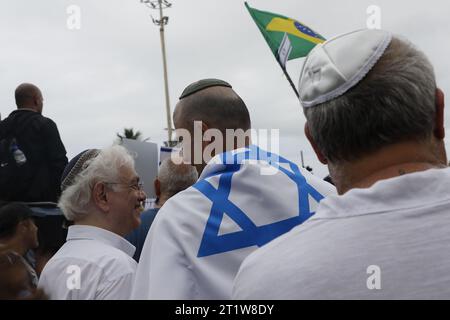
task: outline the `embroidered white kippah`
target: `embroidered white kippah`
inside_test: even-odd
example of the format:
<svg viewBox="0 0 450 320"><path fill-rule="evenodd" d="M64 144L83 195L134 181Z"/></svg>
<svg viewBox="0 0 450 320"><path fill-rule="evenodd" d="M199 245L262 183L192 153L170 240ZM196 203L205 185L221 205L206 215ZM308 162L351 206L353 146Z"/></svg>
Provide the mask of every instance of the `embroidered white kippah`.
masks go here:
<svg viewBox="0 0 450 320"><path fill-rule="evenodd" d="M338 36L323 43L316 46L309 54L304 63L299 82L299 88L300 102L304 108L312 107L319 104L329 101L343 94L363 79L381 57L390 43L393 36L388 32L380 30L374 30L364 29Z"/></svg>

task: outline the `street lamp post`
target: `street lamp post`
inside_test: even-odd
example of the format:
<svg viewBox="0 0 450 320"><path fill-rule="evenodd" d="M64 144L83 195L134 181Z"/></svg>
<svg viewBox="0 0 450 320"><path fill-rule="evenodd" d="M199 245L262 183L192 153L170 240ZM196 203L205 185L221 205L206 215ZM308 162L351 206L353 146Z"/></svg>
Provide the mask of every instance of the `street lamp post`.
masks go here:
<svg viewBox="0 0 450 320"><path fill-rule="evenodd" d="M160 37L162 53L163 61L164 83L165 90L166 110L168 137L168 139L165 145L170 147L174 145L174 141L172 139L172 135L173 129L172 127L170 101L168 82L167 64L165 44L164 30L164 26L168 24L168 16L163 16L163 9L170 8L172 4L164 0L159 0L155 1L147 0L141 0L141 3L143 3L148 7L152 9L159 9L159 20L152 17L153 23L160 27Z"/></svg>

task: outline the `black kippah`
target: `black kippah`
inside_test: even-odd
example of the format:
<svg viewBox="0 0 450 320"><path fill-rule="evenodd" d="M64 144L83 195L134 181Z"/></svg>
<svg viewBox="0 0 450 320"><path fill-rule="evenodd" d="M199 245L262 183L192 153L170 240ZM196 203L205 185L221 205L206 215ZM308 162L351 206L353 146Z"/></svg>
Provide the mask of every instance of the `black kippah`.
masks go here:
<svg viewBox="0 0 450 320"><path fill-rule="evenodd" d="M89 149L80 153L71 160L66 166L63 172L61 179L61 191L63 191L74 183L76 176L83 171L87 167L86 162L96 157L101 151L97 149Z"/></svg>
<svg viewBox="0 0 450 320"><path fill-rule="evenodd" d="M211 79L203 79L193 83L186 87L183 91L179 99L181 100L182 99L192 94L207 88L210 87L219 86L232 88L232 86L228 83L222 80L216 79Z"/></svg>

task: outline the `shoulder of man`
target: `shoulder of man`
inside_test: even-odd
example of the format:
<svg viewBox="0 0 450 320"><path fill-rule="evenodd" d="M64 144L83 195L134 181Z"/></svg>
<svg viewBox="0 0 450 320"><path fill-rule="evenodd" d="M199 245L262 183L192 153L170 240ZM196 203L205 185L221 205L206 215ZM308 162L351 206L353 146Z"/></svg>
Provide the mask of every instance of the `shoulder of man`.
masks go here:
<svg viewBox="0 0 450 320"><path fill-rule="evenodd" d="M38 121L41 125L46 126L56 127L56 123L51 119L40 114L39 113L37 117L35 117L36 121Z"/></svg>
<svg viewBox="0 0 450 320"><path fill-rule="evenodd" d="M40 129L42 126L52 122L54 122L45 117L41 114L40 113L29 110L22 110L18 109L11 113L9 117L11 123L15 123L13 124L18 127L22 127L25 123L27 127L35 126L35 129ZM51 122L48 121L50 120Z"/></svg>
<svg viewBox="0 0 450 320"><path fill-rule="evenodd" d="M127 274L134 274L136 267L136 262L122 250L106 244L98 242L94 245L87 243L91 246L86 247L86 243L79 243L75 246L66 246L51 258L43 270L47 273L61 272L69 267L74 265L80 267L84 273L92 273L100 275L109 281Z"/></svg>
<svg viewBox="0 0 450 320"><path fill-rule="evenodd" d="M192 186L175 195L165 202L165 203L158 211L155 217L154 223L158 220L167 220L188 221L195 220L196 214L199 207L203 207L205 202L209 202L197 189Z"/></svg>
<svg viewBox="0 0 450 320"><path fill-rule="evenodd" d="M179 244L179 249L191 243L193 239L197 239L202 232L209 215L211 204L199 191L192 187L188 188L172 197L160 208L153 221L150 227L146 242L151 238L151 248L157 244L175 242ZM142 253L144 254L145 245ZM185 230L191 230L188 232Z"/></svg>
<svg viewBox="0 0 450 320"><path fill-rule="evenodd" d="M52 141L55 137L59 136L59 132L56 123L51 119L40 114L36 113L37 115L31 120L31 126L33 126L35 131L36 131L43 135L44 137L50 141Z"/></svg>
<svg viewBox="0 0 450 320"><path fill-rule="evenodd" d="M13 131L16 135L18 131L22 131L24 127L35 126L40 126L38 123L38 118L42 116L37 113L30 110L23 110L17 109L10 113L9 116L0 122L0 133L2 136L7 134L12 131Z"/></svg>

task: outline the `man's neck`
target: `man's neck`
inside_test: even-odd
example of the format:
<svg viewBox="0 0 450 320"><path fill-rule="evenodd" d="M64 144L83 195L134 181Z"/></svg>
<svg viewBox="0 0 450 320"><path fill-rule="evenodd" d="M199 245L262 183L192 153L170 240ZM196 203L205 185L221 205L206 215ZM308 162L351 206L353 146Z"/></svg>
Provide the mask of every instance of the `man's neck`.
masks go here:
<svg viewBox="0 0 450 320"><path fill-rule="evenodd" d="M221 151L216 153L212 154L212 158L219 154L220 154L224 153L243 148L249 147L251 144L251 139L249 138L244 139L246 140L239 142L235 142L234 144L227 146L225 142ZM196 167L198 174L199 177L204 169L208 163L204 162L201 164L195 164L194 166Z"/></svg>
<svg viewBox="0 0 450 320"><path fill-rule="evenodd" d="M225 139L224 142L223 147L224 153L227 152L239 149L249 147L252 143L251 138L250 136L246 136L238 139L234 139L233 143L229 144L231 143ZM252 129L248 129L248 130L243 132L250 132L248 131ZM227 133L223 133L225 138Z"/></svg>
<svg viewBox="0 0 450 320"><path fill-rule="evenodd" d="M91 226L103 229L118 234L106 220L98 218L97 215L91 212L86 216L76 221L74 221L74 225L89 226Z"/></svg>
<svg viewBox="0 0 450 320"><path fill-rule="evenodd" d="M23 107L16 109L21 111L23 110L24 111L29 111L38 112L34 107L28 106L30 107Z"/></svg>
<svg viewBox="0 0 450 320"><path fill-rule="evenodd" d="M159 197L157 202L155 202L154 207L154 208L158 208L158 209L162 207L164 204L169 198L170 197L161 196Z"/></svg>
<svg viewBox="0 0 450 320"><path fill-rule="evenodd" d="M413 142L407 142L386 147L376 152L355 161L333 165L330 164L330 171L339 194L343 194L354 188L369 188L378 181L395 177L410 173L428 170L434 168L441 168L446 167L445 160L439 161L437 156L427 148L421 144Z"/></svg>
<svg viewBox="0 0 450 320"><path fill-rule="evenodd" d="M28 249L17 239L13 238L13 239L2 241L1 242L2 246L3 246L9 250L11 250L23 256L25 255Z"/></svg>

